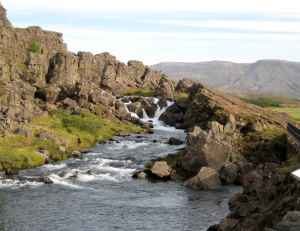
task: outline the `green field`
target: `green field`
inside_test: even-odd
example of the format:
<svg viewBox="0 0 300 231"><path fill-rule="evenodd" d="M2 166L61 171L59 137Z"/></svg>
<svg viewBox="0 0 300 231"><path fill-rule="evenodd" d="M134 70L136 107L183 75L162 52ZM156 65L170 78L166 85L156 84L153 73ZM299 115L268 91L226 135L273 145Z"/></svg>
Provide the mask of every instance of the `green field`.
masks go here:
<svg viewBox="0 0 300 231"><path fill-rule="evenodd" d="M294 117L299 118L300 118L300 108L273 108L272 110L279 112L283 112L288 114Z"/></svg>

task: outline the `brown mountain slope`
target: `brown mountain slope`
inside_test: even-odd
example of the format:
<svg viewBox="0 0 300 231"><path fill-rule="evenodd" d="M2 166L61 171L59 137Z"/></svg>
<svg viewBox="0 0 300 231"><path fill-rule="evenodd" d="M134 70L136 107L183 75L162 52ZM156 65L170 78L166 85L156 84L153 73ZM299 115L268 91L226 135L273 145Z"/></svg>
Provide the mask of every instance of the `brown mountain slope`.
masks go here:
<svg viewBox="0 0 300 231"><path fill-rule="evenodd" d="M293 98L300 98L300 62L292 62L280 60L260 60L251 64L241 64L229 62L217 61L190 63L159 63L150 67L156 70L159 70L167 74L172 78L178 80L185 78L190 78L201 82L209 86L225 92L256 93L260 92L261 93L267 92Z"/></svg>

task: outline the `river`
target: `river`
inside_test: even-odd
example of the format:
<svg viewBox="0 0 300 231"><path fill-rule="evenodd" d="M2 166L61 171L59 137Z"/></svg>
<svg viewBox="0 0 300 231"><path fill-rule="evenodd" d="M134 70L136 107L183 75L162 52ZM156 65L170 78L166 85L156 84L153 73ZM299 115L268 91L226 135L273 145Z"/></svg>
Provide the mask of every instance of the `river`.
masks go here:
<svg viewBox="0 0 300 231"><path fill-rule="evenodd" d="M132 179L132 174L143 169L143 164L159 156L163 157L170 153L174 153L185 145L176 146L168 145L169 138L174 137L184 141L186 135L184 131L163 125L158 119L159 115L162 111L158 111L153 119L154 129L154 134L141 135L135 134L125 137L114 137L114 141L109 141L105 144L99 144L89 149L89 153L83 154L83 158L74 158L20 171L19 175L21 179L13 181L4 176L4 172L0 172L0 230L129 230L159 230L163 231L172 230L206 230L209 226L220 222L229 212L227 201L236 194L242 192L242 187L231 185L225 185L218 189L212 190L194 190L182 186L182 181L155 182L147 180ZM55 184L45 184L34 180L45 176L52 180Z"/></svg>

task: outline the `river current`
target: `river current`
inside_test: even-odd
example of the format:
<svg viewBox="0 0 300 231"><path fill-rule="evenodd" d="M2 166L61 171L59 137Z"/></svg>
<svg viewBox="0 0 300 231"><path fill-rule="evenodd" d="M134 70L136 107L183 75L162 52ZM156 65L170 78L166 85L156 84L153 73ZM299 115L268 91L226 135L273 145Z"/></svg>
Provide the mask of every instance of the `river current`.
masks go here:
<svg viewBox="0 0 300 231"><path fill-rule="evenodd" d="M242 187L231 185L225 185L218 189L212 190L194 190L182 186L182 181L155 182L147 180L132 179L133 173L144 169L144 164L157 157L163 157L170 153L174 153L186 145L176 146L168 145L169 138L174 137L184 141L186 136L185 131L166 126L157 119L163 111L158 110L153 120L154 128L154 134L141 135L133 134L127 137L114 137L114 141L109 141L105 144L99 144L88 149L89 153L83 154L83 158L74 158L20 171L19 176L22 179L13 181L4 176L4 172L0 172L0 230L129 230L159 230L163 231L172 230L206 230L209 226L220 222L229 212L227 201L236 194L242 192ZM42 177L51 179L55 184L45 184L34 180ZM146 115L145 122L149 119Z"/></svg>

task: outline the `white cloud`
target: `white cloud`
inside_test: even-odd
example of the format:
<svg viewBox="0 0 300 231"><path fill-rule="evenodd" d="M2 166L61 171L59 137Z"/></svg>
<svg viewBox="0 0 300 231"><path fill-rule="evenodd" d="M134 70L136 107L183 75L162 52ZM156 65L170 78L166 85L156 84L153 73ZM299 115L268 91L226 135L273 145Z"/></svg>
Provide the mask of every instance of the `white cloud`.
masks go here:
<svg viewBox="0 0 300 231"><path fill-rule="evenodd" d="M216 28L238 29L245 30L267 31L270 32L300 32L300 22L290 21L260 21L238 20L211 20L193 21L171 20L138 20L141 22L153 23L162 24L172 25L187 26L195 27Z"/></svg>
<svg viewBox="0 0 300 231"><path fill-rule="evenodd" d="M147 39L151 38L152 39L162 38L193 39L232 39L253 40L259 40L282 41L300 41L300 35L286 34L252 34L230 33L184 33L162 32L144 32L122 31L107 31L71 29L64 29L64 34L69 35L85 37L94 38L111 38L126 39L130 38Z"/></svg>
<svg viewBox="0 0 300 231"><path fill-rule="evenodd" d="M208 12L247 12L270 13L293 14L300 13L299 0L286 0L283 2L280 0L253 0L249 1L233 0L184 0L186 1L178 0L152 0L149 2L138 0L111 0L107 1L91 0L80 1L68 0L61 1L61 0L42 1L38 0L2 0L2 4L7 8L14 8L25 9L38 8L46 10L83 11L185 11Z"/></svg>
<svg viewBox="0 0 300 231"><path fill-rule="evenodd" d="M162 38L185 39L224 39L247 40L258 40L281 41L300 41L300 34L261 34L255 33L251 34L249 33L245 34L241 33L202 33L166 32L158 32L129 31L109 31L90 29L76 29L71 26L60 24L62 25L41 25L43 29L63 32L62 33L66 35L89 38L105 38L126 39L157 39ZM14 24L15 27L23 27L28 25L20 22L19 24Z"/></svg>

